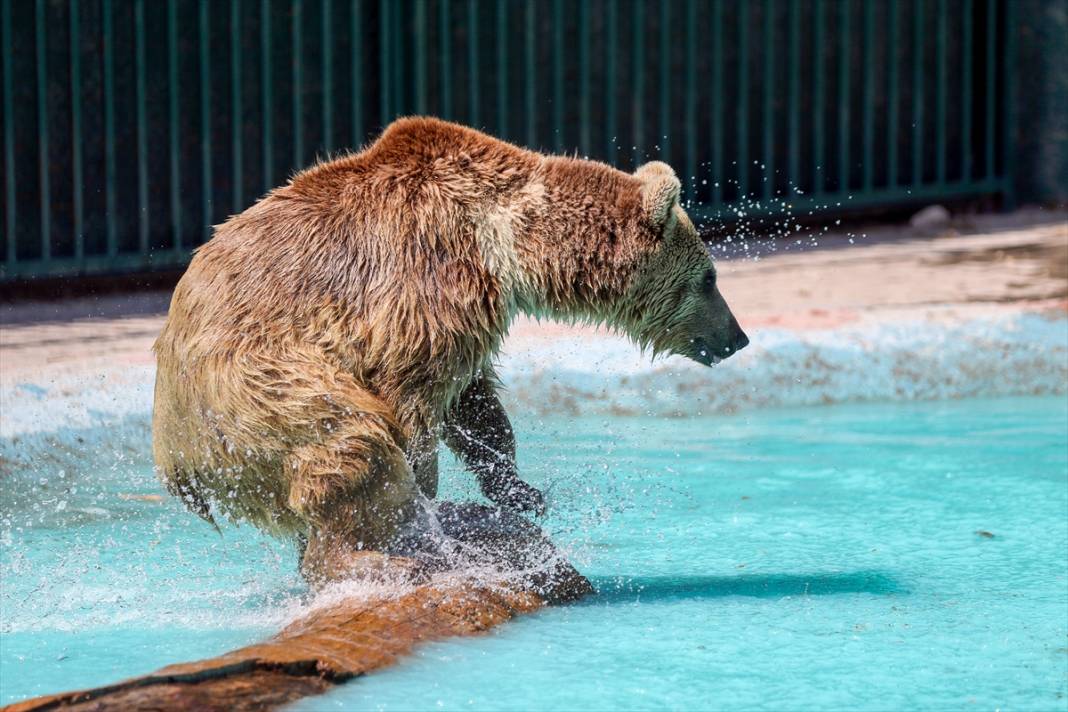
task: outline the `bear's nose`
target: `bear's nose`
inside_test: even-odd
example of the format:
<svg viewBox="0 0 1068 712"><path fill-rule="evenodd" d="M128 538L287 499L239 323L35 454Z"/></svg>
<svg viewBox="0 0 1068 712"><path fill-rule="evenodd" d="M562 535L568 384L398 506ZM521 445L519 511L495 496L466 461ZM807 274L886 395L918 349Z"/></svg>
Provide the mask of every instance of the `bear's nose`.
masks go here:
<svg viewBox="0 0 1068 712"><path fill-rule="evenodd" d="M732 345L732 351L737 352L746 347L750 342L746 334L739 329L734 337Z"/></svg>
<svg viewBox="0 0 1068 712"><path fill-rule="evenodd" d="M737 321L732 315L730 320L729 329L730 336L729 347L729 354L735 353L746 347L749 343L749 339L741 328Z"/></svg>

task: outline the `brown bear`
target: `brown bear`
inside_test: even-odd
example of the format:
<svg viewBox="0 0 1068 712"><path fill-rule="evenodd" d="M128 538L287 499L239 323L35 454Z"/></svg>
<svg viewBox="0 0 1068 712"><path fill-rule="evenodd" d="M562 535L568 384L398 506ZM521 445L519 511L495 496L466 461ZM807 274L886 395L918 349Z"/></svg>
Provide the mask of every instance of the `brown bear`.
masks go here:
<svg viewBox="0 0 1068 712"><path fill-rule="evenodd" d="M166 488L211 522L214 511L305 542L301 567L310 576L336 574L347 550L388 548L399 527L411 517L420 495L436 495L438 438L456 452L491 501L516 510L542 510L542 494L517 477L513 431L496 393L493 359L516 313L599 323L629 335L644 347L713 364L749 343L718 290L712 259L678 201L680 184L670 166L649 162L631 175L597 162L534 153L459 125L429 118L404 118L393 123L364 151L312 166L220 226L196 253L174 293L166 323L154 347L158 360L153 419L154 459Z"/></svg>

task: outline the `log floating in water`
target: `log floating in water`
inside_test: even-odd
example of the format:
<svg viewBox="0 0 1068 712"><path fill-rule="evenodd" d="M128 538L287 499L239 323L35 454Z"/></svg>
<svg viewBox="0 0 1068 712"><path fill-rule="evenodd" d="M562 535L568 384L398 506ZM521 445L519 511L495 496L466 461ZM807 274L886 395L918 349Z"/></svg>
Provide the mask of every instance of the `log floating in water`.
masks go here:
<svg viewBox="0 0 1068 712"><path fill-rule="evenodd" d="M31 699L5 707L4 712L22 712L61 709L110 711L144 709L255 710L272 709L306 696L321 694L350 679L392 664L420 642L452 636L479 634L519 614L536 610L547 603L574 600L592 591L589 582L563 559L539 530L528 522L475 505L444 506L443 527L448 535L478 548L484 563L493 563L503 572L521 570L522 576L507 576L486 585L460 575L412 587L398 594L371 598L353 596L318 608L296 621L269 640L210 659L168 666L154 673L107 686Z"/></svg>

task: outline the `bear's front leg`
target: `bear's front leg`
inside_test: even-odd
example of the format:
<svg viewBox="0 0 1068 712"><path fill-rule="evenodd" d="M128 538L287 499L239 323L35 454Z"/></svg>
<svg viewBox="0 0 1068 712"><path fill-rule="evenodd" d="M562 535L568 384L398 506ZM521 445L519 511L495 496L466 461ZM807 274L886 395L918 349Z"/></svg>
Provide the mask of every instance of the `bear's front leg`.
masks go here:
<svg viewBox="0 0 1068 712"><path fill-rule="evenodd" d="M446 417L444 436L447 445L478 479L482 493L495 504L519 511L532 511L539 515L544 513L545 505L542 493L519 478L515 458L516 447L513 429L490 379L480 373L463 392Z"/></svg>

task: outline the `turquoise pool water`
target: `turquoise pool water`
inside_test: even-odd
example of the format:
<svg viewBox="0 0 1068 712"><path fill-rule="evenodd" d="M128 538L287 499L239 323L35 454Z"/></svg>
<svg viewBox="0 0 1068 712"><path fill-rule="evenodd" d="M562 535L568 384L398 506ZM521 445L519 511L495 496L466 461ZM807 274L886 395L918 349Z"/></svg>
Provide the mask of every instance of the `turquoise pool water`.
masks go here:
<svg viewBox="0 0 1068 712"><path fill-rule="evenodd" d="M520 419L521 464L528 478L549 490L552 512L544 524L601 591L589 601L524 617L485 636L428 644L399 665L298 705L295 709L798 709L991 709L1062 710L1068 706L1068 406L1062 397L845 405L680 420L630 418ZM244 528L226 528L223 538L173 504L127 497L160 492L147 466L147 441L125 450L85 432L94 454L61 475L50 463L6 477L0 497L0 701L112 681L180 660L214 654L270 634L306 605L291 551ZM453 466L446 471L447 497L473 497L473 482Z"/></svg>

